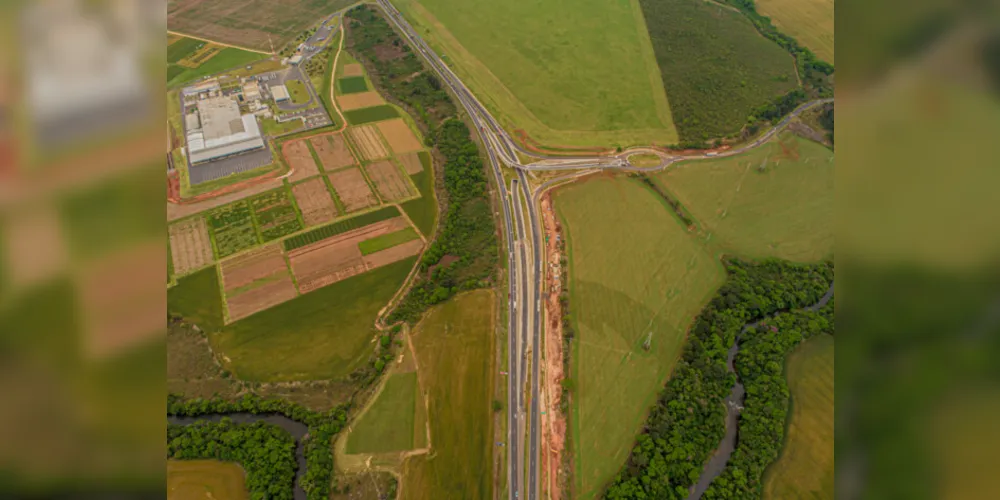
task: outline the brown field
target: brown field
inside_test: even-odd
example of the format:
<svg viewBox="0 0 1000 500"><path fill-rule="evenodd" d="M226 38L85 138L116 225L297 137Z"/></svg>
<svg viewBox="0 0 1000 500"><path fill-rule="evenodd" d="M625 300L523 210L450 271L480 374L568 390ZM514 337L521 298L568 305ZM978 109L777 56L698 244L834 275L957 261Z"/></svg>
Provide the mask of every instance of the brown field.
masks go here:
<svg viewBox="0 0 1000 500"><path fill-rule="evenodd" d="M364 160L373 160L387 157L389 154L386 148L382 142L376 129L373 125L365 125L349 129L348 133L352 142L354 143Z"/></svg>
<svg viewBox="0 0 1000 500"><path fill-rule="evenodd" d="M175 275L182 275L205 266L212 262L212 247L206 223L203 217L197 217L170 226L168 231L174 271Z"/></svg>
<svg viewBox="0 0 1000 500"><path fill-rule="evenodd" d="M412 175L424 171L419 157L417 153L406 153L408 154L399 155L398 158L402 164L406 173Z"/></svg>
<svg viewBox="0 0 1000 500"><path fill-rule="evenodd" d="M323 179L318 177L292 186L292 191L299 205L306 227L313 226L332 220L338 213L335 205Z"/></svg>
<svg viewBox="0 0 1000 500"><path fill-rule="evenodd" d="M5 269L8 284L15 288L23 286L27 287L47 280L64 272L69 262L63 223L54 207L43 205L37 209L19 212L17 217L8 217L0 227L0 256L6 257L8 263L17 263L17 265L8 265Z"/></svg>
<svg viewBox="0 0 1000 500"><path fill-rule="evenodd" d="M226 299L229 313L229 323L234 322L249 316L257 312L265 310L297 297L295 286L289 275L285 275L274 281L270 281L258 287L248 290Z"/></svg>
<svg viewBox="0 0 1000 500"><path fill-rule="evenodd" d="M377 126L395 154L414 152L422 149L422 145L409 127L402 118L398 118L386 121L378 122Z"/></svg>
<svg viewBox="0 0 1000 500"><path fill-rule="evenodd" d="M423 243L419 238L411 241L383 250L364 256L363 259L366 266L370 269L390 264L414 255L418 255L423 247Z"/></svg>
<svg viewBox="0 0 1000 500"><path fill-rule="evenodd" d="M357 162L347 145L342 135L340 133L323 135L310 138L310 141L325 170L330 171L350 165L356 164Z"/></svg>
<svg viewBox="0 0 1000 500"><path fill-rule="evenodd" d="M374 91L365 92L342 95L337 97L338 102L343 111L347 111L380 105L386 103L378 92Z"/></svg>
<svg viewBox="0 0 1000 500"><path fill-rule="evenodd" d="M353 63L351 64L346 64L343 69L343 77L359 76L363 76L363 66L359 63Z"/></svg>
<svg viewBox="0 0 1000 500"><path fill-rule="evenodd" d="M367 184L360 169L355 167L341 170L329 175L329 178L338 197L344 205L346 211L350 212L380 203Z"/></svg>
<svg viewBox="0 0 1000 500"><path fill-rule="evenodd" d="M402 200L413 195L410 185L403 176L399 168L389 160L383 160L364 167L369 177L372 181L380 197L386 202Z"/></svg>
<svg viewBox="0 0 1000 500"><path fill-rule="evenodd" d="M408 224L404 218L397 217L340 234L289 252L289 260L302 294L364 272L377 266L368 264L369 261L384 265L404 257L390 261L383 259L372 261L373 257L385 251L363 257L357 245L362 241L407 228Z"/></svg>
<svg viewBox="0 0 1000 500"><path fill-rule="evenodd" d="M223 280L223 289L228 294L253 284L259 280L268 279L276 275L288 272L282 252L282 245L277 243L258 248L238 256L221 262L221 272Z"/></svg>
<svg viewBox="0 0 1000 500"><path fill-rule="evenodd" d="M319 171L307 144L304 140L298 140L286 143L282 147L282 153L293 172L289 179L290 182L296 182L319 174Z"/></svg>

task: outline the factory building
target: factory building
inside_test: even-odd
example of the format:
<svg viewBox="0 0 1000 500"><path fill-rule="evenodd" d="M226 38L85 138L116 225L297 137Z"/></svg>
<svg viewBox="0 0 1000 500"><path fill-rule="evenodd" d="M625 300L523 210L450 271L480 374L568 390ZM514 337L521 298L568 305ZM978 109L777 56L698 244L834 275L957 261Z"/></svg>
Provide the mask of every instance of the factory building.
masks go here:
<svg viewBox="0 0 1000 500"><path fill-rule="evenodd" d="M286 87L283 85L273 85L269 87L275 102L279 102L289 100L290 97Z"/></svg>
<svg viewBox="0 0 1000 500"><path fill-rule="evenodd" d="M197 101L197 110L186 115L185 120L186 136L190 163L194 165L264 148L265 144L255 116L251 114L241 115L238 104L231 97L211 97Z"/></svg>

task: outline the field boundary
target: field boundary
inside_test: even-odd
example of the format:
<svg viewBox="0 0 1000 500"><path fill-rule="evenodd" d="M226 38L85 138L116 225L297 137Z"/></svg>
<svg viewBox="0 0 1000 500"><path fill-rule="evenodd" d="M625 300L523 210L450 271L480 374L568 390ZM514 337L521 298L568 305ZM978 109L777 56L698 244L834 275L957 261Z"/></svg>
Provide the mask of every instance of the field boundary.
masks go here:
<svg viewBox="0 0 1000 500"><path fill-rule="evenodd" d="M189 34L167 29L167 33L169 34L198 40L226 47L229 47L251 52L272 56L274 55L274 53L251 48L244 46L223 42Z"/></svg>

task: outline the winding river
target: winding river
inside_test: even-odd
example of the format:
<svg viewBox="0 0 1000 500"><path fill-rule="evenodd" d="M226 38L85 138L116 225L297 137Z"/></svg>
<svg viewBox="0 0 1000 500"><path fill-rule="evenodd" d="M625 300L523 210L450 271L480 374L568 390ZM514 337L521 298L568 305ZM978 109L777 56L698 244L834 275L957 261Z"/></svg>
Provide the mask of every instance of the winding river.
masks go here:
<svg viewBox="0 0 1000 500"><path fill-rule="evenodd" d="M227 417L237 424L250 424L258 422L264 422L278 426L288 432L296 440L296 447L295 454L298 467L295 473L293 499L298 500L306 500L306 494L299 484L300 479L306 468L306 460L304 454L303 438L309 433L306 425L279 414L256 414L245 412L238 413L202 415L193 417L185 416L167 416L168 423L174 425L188 425L200 421L218 422Z"/></svg>
<svg viewBox="0 0 1000 500"><path fill-rule="evenodd" d="M751 323L744 325L728 352L727 363L728 371L737 375L737 380L725 402L726 412L726 433L716 451L706 464L697 484L692 489L687 500L699 500L715 478L723 472L729 459L737 444L738 434L739 413L745 399L745 390L735 369L734 361L740 347L740 340L742 336L748 329L756 327L762 322L788 311L781 311ZM806 311L815 311L825 306L834 295L834 285L832 281L827 291L816 304L803 308Z"/></svg>

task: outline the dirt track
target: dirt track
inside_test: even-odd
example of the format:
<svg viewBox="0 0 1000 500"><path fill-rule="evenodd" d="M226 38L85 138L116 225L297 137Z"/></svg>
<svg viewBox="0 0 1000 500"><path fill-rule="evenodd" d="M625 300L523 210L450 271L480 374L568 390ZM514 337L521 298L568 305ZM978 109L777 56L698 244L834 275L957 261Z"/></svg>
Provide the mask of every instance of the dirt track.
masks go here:
<svg viewBox="0 0 1000 500"><path fill-rule="evenodd" d="M547 193L541 200L541 210L544 228L547 241L545 248L547 269L545 274L547 297L545 301L544 382L546 402L545 406L549 411L542 415L543 468L544 478L543 490L548 492L551 500L560 500L564 478L560 476L566 437L567 425L565 415L560 411L561 383L564 377L563 368L563 352L562 311L559 299L565 277L561 275L560 257L561 253L559 248L561 228L553 209L550 197Z"/></svg>

